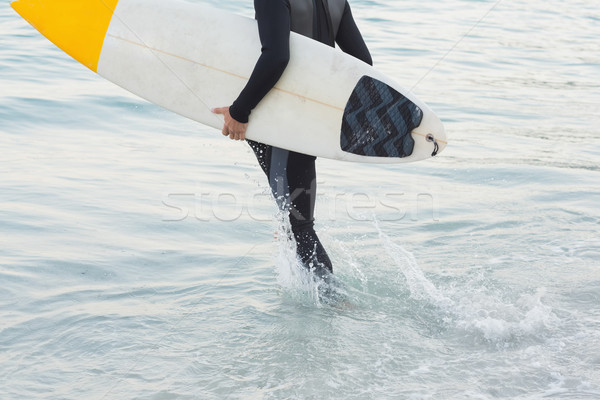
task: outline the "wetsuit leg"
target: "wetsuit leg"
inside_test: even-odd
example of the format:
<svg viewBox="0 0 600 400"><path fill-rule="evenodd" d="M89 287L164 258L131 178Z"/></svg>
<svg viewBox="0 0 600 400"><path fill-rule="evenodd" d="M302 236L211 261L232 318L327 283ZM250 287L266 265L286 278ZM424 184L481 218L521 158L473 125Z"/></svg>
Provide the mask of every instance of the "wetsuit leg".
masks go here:
<svg viewBox="0 0 600 400"><path fill-rule="evenodd" d="M316 157L290 151L252 141L247 140L254 152L261 167L269 179L269 183L279 208L288 214L290 224L297 246L297 253L304 266L312 270L319 276L323 277L332 272L332 264L314 229L314 212L316 196L316 176L315 163Z"/></svg>

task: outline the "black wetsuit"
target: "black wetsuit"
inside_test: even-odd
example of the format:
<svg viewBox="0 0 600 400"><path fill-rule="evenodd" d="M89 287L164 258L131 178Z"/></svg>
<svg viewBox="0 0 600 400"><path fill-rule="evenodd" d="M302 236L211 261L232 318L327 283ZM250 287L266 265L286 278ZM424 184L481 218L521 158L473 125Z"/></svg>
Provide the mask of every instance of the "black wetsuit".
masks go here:
<svg viewBox="0 0 600 400"><path fill-rule="evenodd" d="M345 52L372 65L371 56L355 23L349 6L346 0L255 0L254 4L262 48L262 52L248 83L230 108L230 114L236 120L243 123L248 122L251 111L274 86L285 69L289 60L289 39L290 31L296 31L330 46L337 44ZM316 192L316 176L315 163L316 157L290 151L248 140L249 144L253 150L261 167L267 176L272 190L280 209L288 212L290 224L297 246L297 253L305 266L312 269L320 276L332 271L332 263L314 231L314 212Z"/></svg>

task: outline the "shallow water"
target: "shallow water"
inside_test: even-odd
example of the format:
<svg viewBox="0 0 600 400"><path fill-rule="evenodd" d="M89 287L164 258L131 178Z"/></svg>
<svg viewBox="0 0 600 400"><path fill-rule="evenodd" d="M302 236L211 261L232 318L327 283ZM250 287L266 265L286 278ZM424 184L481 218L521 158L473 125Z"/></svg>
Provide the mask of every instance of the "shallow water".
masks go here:
<svg viewBox="0 0 600 400"><path fill-rule="evenodd" d="M323 304L289 258L290 250L282 239L266 183L247 146L222 139L221 134L139 100L79 66L20 19L7 5L0 8L0 278L0 384L3 399L43 398L60 399L495 399L600 399L600 167L600 8L592 0L407 2L355 0L352 8L378 67L415 91L444 120L451 144L438 158L413 164L386 166L319 161L318 227L348 301L338 306ZM253 3L237 0L220 6L251 17Z"/></svg>

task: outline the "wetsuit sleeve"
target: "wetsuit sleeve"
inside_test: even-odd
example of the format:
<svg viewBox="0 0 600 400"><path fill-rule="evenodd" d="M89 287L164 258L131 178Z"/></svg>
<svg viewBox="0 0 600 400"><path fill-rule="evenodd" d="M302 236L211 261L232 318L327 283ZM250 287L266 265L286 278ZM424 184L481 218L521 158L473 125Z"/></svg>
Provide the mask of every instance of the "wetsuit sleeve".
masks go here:
<svg viewBox="0 0 600 400"><path fill-rule="evenodd" d="M251 112L263 98L274 86L284 72L290 57L289 44L290 28L291 24L289 4L287 0L255 0L254 4L262 48L260 56L246 86L230 107L229 111L231 116L239 122L247 123Z"/></svg>
<svg viewBox="0 0 600 400"><path fill-rule="evenodd" d="M344 10L341 20L336 38L336 41L341 50L357 58L370 65L373 64L370 53L358 28L352 15L350 7L347 1L346 2Z"/></svg>

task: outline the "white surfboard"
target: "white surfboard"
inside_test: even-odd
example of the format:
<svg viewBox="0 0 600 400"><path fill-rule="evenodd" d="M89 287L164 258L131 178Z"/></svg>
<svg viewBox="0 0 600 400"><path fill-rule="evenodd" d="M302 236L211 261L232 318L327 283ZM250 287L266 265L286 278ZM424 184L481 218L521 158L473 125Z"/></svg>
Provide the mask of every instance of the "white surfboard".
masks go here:
<svg viewBox="0 0 600 400"><path fill-rule="evenodd" d="M209 126L222 130L223 120L211 112L211 108L232 104L248 81L261 50L256 21L207 6L172 0L18 0L11 3L14 9L52 42L79 61L108 80L151 102ZM382 163L410 162L425 159L442 151L447 144L444 129L438 117L414 95L374 68L340 51L292 32L290 40L291 58L282 78L251 114L247 138L314 156L348 161Z"/></svg>

